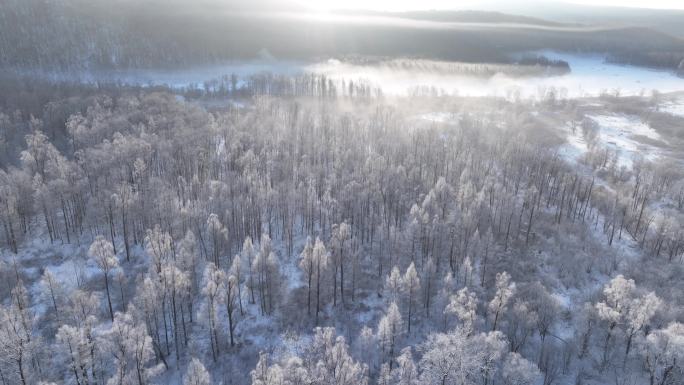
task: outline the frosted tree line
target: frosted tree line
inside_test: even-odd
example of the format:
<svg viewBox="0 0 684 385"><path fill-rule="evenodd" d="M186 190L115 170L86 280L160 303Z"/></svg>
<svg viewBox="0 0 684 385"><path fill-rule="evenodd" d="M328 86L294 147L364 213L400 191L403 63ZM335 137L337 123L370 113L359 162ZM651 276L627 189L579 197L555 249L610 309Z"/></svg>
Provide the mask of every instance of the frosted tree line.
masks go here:
<svg viewBox="0 0 684 385"><path fill-rule="evenodd" d="M601 383L669 385L684 381L684 326L682 274L682 173L638 159L630 170L618 167L607 149L593 146L580 168L571 165L524 127L528 105L512 103L498 106L502 114L477 112L462 115L457 125L421 124L384 99L344 100L258 96L247 106L211 111L167 93L124 93L89 97L86 108L66 118L64 138L45 134L41 119L0 118L4 135L24 134L25 144L17 162L0 169L0 210L2 255L0 293L0 384L262 384L436 384L471 385L594 384ZM41 242L47 250L65 250L65 259L87 268L61 277L48 267L65 261L43 259L43 266L34 264ZM622 255L627 239L638 249L637 257ZM666 209L650 204L664 200L672 202ZM579 126L592 138L589 122ZM572 105L537 107L570 110ZM567 293L580 293L570 302Z"/></svg>

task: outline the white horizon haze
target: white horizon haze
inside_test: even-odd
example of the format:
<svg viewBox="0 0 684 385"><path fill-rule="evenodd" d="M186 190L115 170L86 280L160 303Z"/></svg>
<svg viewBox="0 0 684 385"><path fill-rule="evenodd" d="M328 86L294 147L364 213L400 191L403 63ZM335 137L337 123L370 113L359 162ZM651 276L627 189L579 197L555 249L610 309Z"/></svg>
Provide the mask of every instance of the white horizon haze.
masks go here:
<svg viewBox="0 0 684 385"><path fill-rule="evenodd" d="M569 5L598 6L632 8L684 10L684 1L678 0L556 0L534 1L513 1L503 0L499 1L487 0L465 0L461 1L449 0L323 0L296 0L300 4L320 11L343 10L352 10L390 11L394 12L424 10L443 10L476 9L483 7L489 10L495 9L498 2L503 6L511 7L511 3L546 3L550 6L559 5Z"/></svg>

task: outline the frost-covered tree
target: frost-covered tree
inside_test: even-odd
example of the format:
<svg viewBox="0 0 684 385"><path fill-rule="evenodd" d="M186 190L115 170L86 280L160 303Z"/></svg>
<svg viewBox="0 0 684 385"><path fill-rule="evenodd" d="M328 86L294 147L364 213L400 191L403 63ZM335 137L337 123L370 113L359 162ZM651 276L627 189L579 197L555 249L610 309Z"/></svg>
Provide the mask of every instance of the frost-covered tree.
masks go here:
<svg viewBox="0 0 684 385"><path fill-rule="evenodd" d="M220 258L223 251L223 247L224 243L227 239L228 235L228 231L221 222L217 214L211 213L207 220L207 232L211 240L212 246L212 260L215 265L220 268Z"/></svg>
<svg viewBox="0 0 684 385"><path fill-rule="evenodd" d="M344 302L344 274L345 268L351 256L350 253L350 247L351 229L348 223L344 223L332 225L331 244L330 243L332 257L331 255L333 267L333 304L336 305L337 297L337 277L339 271L340 283L339 289L340 291L340 298L343 304Z"/></svg>
<svg viewBox="0 0 684 385"><path fill-rule="evenodd" d="M499 321L506 309L511 298L515 293L516 289L516 285L513 281L512 283L510 275L506 272L500 272L502 273L497 273L495 287L496 291L494 296L488 306L488 310L492 319L492 330L496 330Z"/></svg>
<svg viewBox="0 0 684 385"><path fill-rule="evenodd" d="M128 279L124 270L122 269L118 269L113 278L115 282L119 289L120 303L122 308L126 308L126 304L127 302L126 298L125 291L128 285Z"/></svg>
<svg viewBox="0 0 684 385"><path fill-rule="evenodd" d="M264 352L260 352L258 361L255 368L250 372L251 380L251 385L272 385L277 383L278 378L277 374L273 373L273 369L269 369L268 359L268 355Z"/></svg>
<svg viewBox="0 0 684 385"><path fill-rule="evenodd" d="M144 385L149 384L150 378L159 373L161 367L149 365L154 357L152 338L148 335L144 325L136 322L129 312L123 313L117 312L110 328L100 338L103 349L113 357L115 366L114 370L107 381L107 384L133 384Z"/></svg>
<svg viewBox="0 0 684 385"><path fill-rule="evenodd" d="M153 345L158 358L164 363L168 364L165 357L169 355L173 339L173 334L172 323L170 320L169 306L167 296L168 292L159 279L150 277L153 274L146 274L142 280L137 283L136 294L133 299L133 308L136 312L135 316L143 319L149 333L153 339Z"/></svg>
<svg viewBox="0 0 684 385"><path fill-rule="evenodd" d="M123 240L126 254L126 261L130 261L131 251L130 253L129 228L129 212L130 208L134 202L135 196L134 191L128 183L120 183L117 187L115 192L111 197L119 210L119 216L121 221L122 233L121 235ZM139 158L135 161L135 170L138 175L142 173L145 166L143 161Z"/></svg>
<svg viewBox="0 0 684 385"><path fill-rule="evenodd" d="M19 292L12 295L17 298L8 306L0 305L0 367L6 380L12 383L27 385L34 382L34 369L32 360L36 357L37 341L33 335L33 320L30 315L24 299L16 297L25 295ZM21 283L14 289L16 293L19 286L24 287Z"/></svg>
<svg viewBox="0 0 684 385"><path fill-rule="evenodd" d="M477 312L478 300L476 294L465 287L458 291L457 294L450 296L448 304L444 310L444 313L454 315L459 320L462 325L462 329L470 333L474 330L477 317L476 310Z"/></svg>
<svg viewBox="0 0 684 385"><path fill-rule="evenodd" d="M651 292L640 297L634 298L630 304L626 317L627 324L626 327L627 340L625 354L625 359L628 357L633 340L636 334L644 329L662 306L662 301L652 292Z"/></svg>
<svg viewBox="0 0 684 385"><path fill-rule="evenodd" d="M99 318L102 298L100 293L96 292L87 292L79 289L75 289L68 293L68 298L66 315L70 322L74 324L81 325L87 322L90 317L94 319Z"/></svg>
<svg viewBox="0 0 684 385"><path fill-rule="evenodd" d="M218 336L218 327L217 308L220 297L225 274L222 270L218 269L213 263L208 263L204 272L204 281L202 291L202 295L206 298L204 303L206 318L210 338L213 361L216 361L220 351Z"/></svg>
<svg viewBox="0 0 684 385"><path fill-rule="evenodd" d="M155 225L153 229L148 229L144 240L145 242L145 250L152 260L149 271L155 274L160 274L164 264L173 259L173 240L169 232L162 230L161 226Z"/></svg>
<svg viewBox="0 0 684 385"><path fill-rule="evenodd" d="M244 241L241 252L241 257L245 263L248 269L247 286L249 290L250 298L250 303L255 303L255 297L254 293L255 289L255 283L253 267L254 261L256 254L252 241L251 237L247 236Z"/></svg>
<svg viewBox="0 0 684 385"><path fill-rule="evenodd" d="M377 378L377 385L391 385L392 383L392 370L390 369L390 365L387 363L383 363L380 368Z"/></svg>
<svg viewBox="0 0 684 385"><path fill-rule="evenodd" d="M438 310L441 309L442 321L443 328L446 330L449 318L448 314L444 312L450 301L450 298L456 290L456 281L451 271L447 271L444 277L441 281L441 285L438 292L435 302L435 306Z"/></svg>
<svg viewBox="0 0 684 385"><path fill-rule="evenodd" d="M419 385L419 374L411 352L411 347L402 348L401 354L396 358L397 365L392 372L392 376L395 384L400 385Z"/></svg>
<svg viewBox="0 0 684 385"><path fill-rule="evenodd" d="M278 287L280 283L279 276L279 262L275 254L272 250L271 239L267 234L263 234L260 245L260 250L253 261L252 270L256 275L256 282L259 294L260 309L262 314L271 314L275 306L275 302L278 292Z"/></svg>
<svg viewBox="0 0 684 385"><path fill-rule="evenodd" d="M402 286L402 290L405 295L407 304L407 332L410 333L411 329L412 316L414 313L414 307L419 297L420 287L420 281L414 263L411 263L407 269L401 282Z"/></svg>
<svg viewBox="0 0 684 385"><path fill-rule="evenodd" d="M313 246L311 238L307 237L306 243L300 257L299 267L304 271L306 277L307 283L307 313L310 317L311 313L311 299L312 283L315 270L315 267L313 255Z"/></svg>
<svg viewBox="0 0 684 385"><path fill-rule="evenodd" d="M522 349L533 332L538 323L539 316L537 314L526 301L519 300L514 302L513 306L509 312L509 318L508 326L506 330L507 335L511 348L511 352L517 352Z"/></svg>
<svg viewBox="0 0 684 385"><path fill-rule="evenodd" d="M639 342L641 354L644 361L644 366L648 372L650 385L662 385L680 383L684 378L684 324L675 322L662 329L655 330Z"/></svg>
<svg viewBox="0 0 684 385"><path fill-rule="evenodd" d="M377 338L378 342L381 346L384 361L389 363L391 371L393 366L393 362L398 342L398 340L403 333L403 321L398 307L396 302L392 302L388 306L384 316L380 319L377 330Z"/></svg>
<svg viewBox="0 0 684 385"><path fill-rule="evenodd" d="M525 299L530 311L534 313L536 317L534 317L536 321L537 331L541 338L543 344L546 338L554 324L558 319L561 308L560 302L556 297L552 295L546 287L540 283L534 283L527 286L526 290L519 295Z"/></svg>
<svg viewBox="0 0 684 385"><path fill-rule="evenodd" d="M469 256L466 256L464 260L461 268L463 279L463 283L465 286L469 286L472 284L472 280L473 268L471 260Z"/></svg>
<svg viewBox="0 0 684 385"><path fill-rule="evenodd" d="M317 325L319 321L319 315L321 308L321 285L322 275L325 271L328 265L328 253L323 242L318 238L317 238L313 247L311 255L312 278L316 281L316 304L315 321Z"/></svg>
<svg viewBox="0 0 684 385"><path fill-rule="evenodd" d="M177 249L175 265L186 274L188 281L188 285L186 290L182 302L185 307L181 312L182 318L184 315L183 310L187 315L190 322L193 320L195 303L200 293L200 289L202 274L200 260L200 253L195 235L192 231L187 230L184 237L177 244Z"/></svg>
<svg viewBox="0 0 684 385"><path fill-rule="evenodd" d="M211 377L209 373L201 362L201 361L193 357L188 365L187 369L183 377L182 385L211 385L212 383Z"/></svg>
<svg viewBox="0 0 684 385"><path fill-rule="evenodd" d="M638 295L635 282L619 274L604 286L603 293L605 300L598 302L595 306L598 317L605 322L607 327L606 336L603 343L603 365L607 364L610 348L614 334L616 328L624 328L626 337L625 360L630 351L634 336L648 324L660 307L662 302L654 293L649 293L642 296Z"/></svg>
<svg viewBox="0 0 684 385"><path fill-rule="evenodd" d="M399 301L402 288L402 277L399 268L395 265L391 270L390 274L386 277L383 291L386 298L387 303L390 303Z"/></svg>
<svg viewBox="0 0 684 385"><path fill-rule="evenodd" d="M504 362L502 370L502 375L505 385L535 385L541 376L541 374L537 366L533 363L527 360L517 353L509 353Z"/></svg>
<svg viewBox="0 0 684 385"><path fill-rule="evenodd" d="M485 351L484 358L482 362L482 378L485 385L489 384L498 369L500 360L505 352L508 344L504 335L501 332L495 331L487 333L481 333L476 338L480 340L479 345Z"/></svg>
<svg viewBox="0 0 684 385"><path fill-rule="evenodd" d="M162 267L161 275L162 287L165 292L162 298L169 304L165 307L169 313L173 326L174 345L176 353L176 357L180 357L181 335L181 331L186 329L182 303L190 286L190 283L186 273L182 271L173 263L168 263Z"/></svg>
<svg viewBox="0 0 684 385"><path fill-rule="evenodd" d="M58 351L62 353L65 358L66 364L69 369L68 373L76 384L87 384L96 381L95 361L96 353L96 345L93 343L91 326L95 323L95 318L90 318L88 325L76 326L62 325L58 330L55 338L58 344Z"/></svg>
<svg viewBox="0 0 684 385"><path fill-rule="evenodd" d="M378 344L374 330L367 326L363 326L355 342L355 348L356 355L360 360L362 362L366 363L369 367L370 375L376 369Z"/></svg>
<svg viewBox="0 0 684 385"><path fill-rule="evenodd" d="M296 356L287 355L275 363L270 364L267 354L261 352L255 369L251 373L251 385L275 385L284 384L291 385L307 383L313 385L326 385L330 384L349 385L364 385L368 384L367 367L353 360L348 351L348 347L343 337L336 336L335 328L316 328L311 342L305 349L303 359Z"/></svg>
<svg viewBox="0 0 684 385"><path fill-rule="evenodd" d="M320 384L312 376L309 367L307 367L302 359L296 356L288 356L270 366L268 364L268 355L262 352L259 357L259 360L255 369L250 373L253 385L283 385L306 384Z"/></svg>
<svg viewBox="0 0 684 385"><path fill-rule="evenodd" d="M42 287L44 291L44 295L48 300L49 303L52 307L57 317L61 316L60 315L60 305L63 301L64 289L61 283L53 273L46 269L43 274L40 282Z"/></svg>
<svg viewBox="0 0 684 385"><path fill-rule="evenodd" d="M96 264L103 274L107 298L110 317L113 322L114 316L110 292L110 272L118 267L118 260L116 257L112 243L108 241L102 236L97 236L96 238L89 248L88 253L92 261Z"/></svg>
<svg viewBox="0 0 684 385"><path fill-rule="evenodd" d="M235 345L235 339L234 335L237 324L237 316L235 313L237 309L239 292L238 288L239 286L238 279L234 274L229 274L224 284L225 292L223 296L225 302L228 319L230 342L231 347Z"/></svg>
<svg viewBox="0 0 684 385"><path fill-rule="evenodd" d="M499 358L505 345L500 332L483 333L469 336L469 332L461 328L457 328L447 334L437 333L431 334L421 346L422 356L419 363L421 383L426 384L459 385L478 385L483 376L490 376L495 363L492 361Z"/></svg>
<svg viewBox="0 0 684 385"><path fill-rule="evenodd" d="M315 328L313 340L307 352L308 360L310 363L309 371L311 378L315 379L313 384L334 384L345 385L366 384L368 380L365 366L353 360L348 351L347 343L343 337L337 336L334 328Z"/></svg>
<svg viewBox="0 0 684 385"><path fill-rule="evenodd" d="M65 161L63 157L54 145L50 141L48 137L39 129L25 136L26 144L26 150L21 152L21 163L30 171L31 175L37 174L44 178L51 173L56 173L60 163ZM43 122L35 122L32 126L40 126Z"/></svg>
<svg viewBox="0 0 684 385"><path fill-rule="evenodd" d="M428 257L427 261L423 267L423 271L422 284L424 295L424 305L426 312L426 317L429 318L430 316L430 309L432 305L432 298L435 285L435 278L437 271L437 267L434 262L432 257Z"/></svg>
<svg viewBox="0 0 684 385"><path fill-rule="evenodd" d="M232 262L230 269L230 274L235 277L235 288L237 291L236 296L238 303L241 316L244 315L242 300L242 290L243 280L242 267L242 263L240 255L235 255Z"/></svg>

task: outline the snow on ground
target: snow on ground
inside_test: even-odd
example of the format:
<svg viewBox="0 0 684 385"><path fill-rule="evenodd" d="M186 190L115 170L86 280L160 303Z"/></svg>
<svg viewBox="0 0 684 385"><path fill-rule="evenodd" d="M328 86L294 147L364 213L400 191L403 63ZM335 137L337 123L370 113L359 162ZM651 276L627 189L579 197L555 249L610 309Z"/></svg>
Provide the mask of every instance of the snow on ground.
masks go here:
<svg viewBox="0 0 684 385"><path fill-rule="evenodd" d="M421 120L437 123L443 123L454 122L459 120L461 115L460 113L444 112L429 112L431 113L426 113L418 115L417 118Z"/></svg>
<svg viewBox="0 0 684 385"><path fill-rule="evenodd" d="M312 335L301 334L293 332L287 331L277 336L277 341L274 345L276 349L275 354L276 357L301 356L306 350L313 340Z"/></svg>
<svg viewBox="0 0 684 385"><path fill-rule="evenodd" d="M286 285L289 291L301 287L305 287L306 285L304 274L299 265L301 258L299 252L304 249L307 238L306 236L296 236L293 241L293 254L288 257L285 242L274 242L274 249L279 257L280 265L280 270L281 276L286 278Z"/></svg>
<svg viewBox="0 0 684 385"><path fill-rule="evenodd" d="M301 287L305 286L304 276L302 271L298 264L300 258L298 255L294 255L289 258L285 257L281 259L281 264L280 269L281 275L287 278L285 283L289 291Z"/></svg>
<svg viewBox="0 0 684 385"><path fill-rule="evenodd" d="M663 149L647 141L662 141L661 136L646 123L637 117L625 115L587 115L587 117L595 122L598 128L597 141L599 145L618 151L618 166L630 167L634 158L640 156L652 162L663 155ZM584 135L581 127L577 127L573 130L570 126L566 126L567 144L560 147L560 153L566 159L575 163L589 150L589 145Z"/></svg>
<svg viewBox="0 0 684 385"><path fill-rule="evenodd" d="M588 117L596 122L599 127L599 139L602 144L610 148L618 150L618 165L631 166L633 158L639 154L649 161L653 161L661 155L661 150L653 145L647 144L639 140L639 136L654 140L660 140L660 135L647 124L637 117L601 115L589 115Z"/></svg>
<svg viewBox="0 0 684 385"><path fill-rule="evenodd" d="M566 160L574 164L577 164L581 158L588 150L588 146L582 134L582 131L580 127L575 127L574 129L568 126L566 127L567 143L561 146L559 150L560 155Z"/></svg>
<svg viewBox="0 0 684 385"><path fill-rule="evenodd" d="M659 111L662 112L668 113L672 115L684 117L684 96L676 99L666 101L659 106Z"/></svg>
<svg viewBox="0 0 684 385"><path fill-rule="evenodd" d="M558 337L564 340L570 340L574 333L574 329L571 318L570 319L562 320L553 328L553 334ZM557 300L562 312L567 312L572 311L575 305L571 294L569 290L565 290L553 293L552 297Z"/></svg>
<svg viewBox="0 0 684 385"><path fill-rule="evenodd" d="M414 116L413 119L418 122L424 122L442 124L448 124L452 125L459 122L463 115L462 113L450 112L429 112L427 113L422 113Z"/></svg>
<svg viewBox="0 0 684 385"><path fill-rule="evenodd" d="M626 135L638 135L647 137L651 139L658 140L660 139L660 135L652 128L637 117L633 117L621 115L616 116L600 115L587 116L601 125L601 133L609 137L614 137Z"/></svg>
<svg viewBox="0 0 684 385"><path fill-rule="evenodd" d="M360 308L364 310L357 313L356 318L360 325L371 325L371 321L373 321L375 316L381 313L386 304L384 299L375 293L369 292L367 296L361 300L362 305Z"/></svg>
<svg viewBox="0 0 684 385"><path fill-rule="evenodd" d="M92 263L85 263L85 260L78 258L71 259L68 259L60 264L51 265L45 266L45 270L47 270L54 275L64 288L69 290L78 288L81 285L101 273L100 269ZM110 274L116 274L115 270Z"/></svg>
<svg viewBox="0 0 684 385"><path fill-rule="evenodd" d="M45 289L41 282L41 277L44 271L50 271L62 287L69 291L81 286L95 277L101 272L94 263L87 261L86 255L87 245L83 243L79 245L73 244L62 244L59 240L52 243L46 239L45 234L31 233L28 237L28 243L21 248L19 255L14 255L7 251L0 254L0 262L4 262L6 266L13 266L16 262L20 267L20 272L24 276L25 282L33 300L31 306L33 313L39 316L45 313L48 302L42 300Z"/></svg>

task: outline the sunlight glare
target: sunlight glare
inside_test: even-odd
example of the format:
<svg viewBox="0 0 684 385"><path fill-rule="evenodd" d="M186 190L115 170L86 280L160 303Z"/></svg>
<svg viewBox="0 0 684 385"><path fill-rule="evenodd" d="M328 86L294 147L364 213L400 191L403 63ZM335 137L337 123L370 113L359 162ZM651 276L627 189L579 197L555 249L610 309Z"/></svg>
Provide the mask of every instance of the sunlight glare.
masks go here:
<svg viewBox="0 0 684 385"><path fill-rule="evenodd" d="M311 0L299 0L304 5L320 12L329 12L335 10L349 10L351 9L394 12L423 9L439 9L460 8L465 4L475 5L476 1L469 1L461 2L456 7L453 1L445 0L428 0L424 1L406 0Z"/></svg>
<svg viewBox="0 0 684 385"><path fill-rule="evenodd" d="M324 13L336 10L364 10L398 12L403 11L420 10L469 9L489 8L498 1L490 0L464 0L458 1L448 0L335 0L296 0L301 4L316 11ZM684 1L678 0L552 0L548 2L600 6L632 7L637 8L668 9L684 9ZM516 2L522 4L536 2L533 0L521 0ZM508 2L501 0L500 5Z"/></svg>

